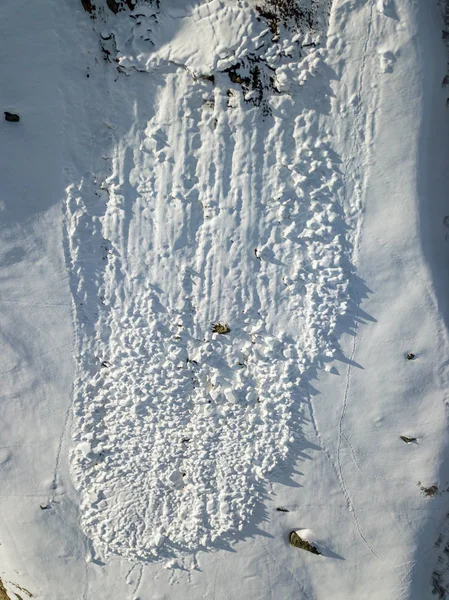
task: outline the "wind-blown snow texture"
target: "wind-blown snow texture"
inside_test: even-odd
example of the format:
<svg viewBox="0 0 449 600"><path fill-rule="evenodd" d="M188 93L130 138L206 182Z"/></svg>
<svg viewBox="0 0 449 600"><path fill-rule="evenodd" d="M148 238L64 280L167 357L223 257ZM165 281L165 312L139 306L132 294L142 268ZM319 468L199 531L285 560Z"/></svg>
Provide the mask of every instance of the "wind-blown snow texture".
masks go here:
<svg viewBox="0 0 449 600"><path fill-rule="evenodd" d="M216 2L165 11L146 6L108 18L100 35L117 51L111 55L125 84L132 69L144 70L146 96L134 96L134 115L110 129L114 145L110 173L89 174L69 189L66 210L67 235L77 317L79 374L76 384L73 473L81 497L83 525L87 534L106 550L137 559L158 556L162 547L197 549L244 526L262 492L260 484L279 461L287 457L301 410L303 377L318 363L333 356L338 318L347 311L349 268L348 231L340 200L341 176L329 132L320 130L317 114L328 109L329 91L323 44L329 5L325 0L317 13L317 29L283 30L279 42L250 8ZM225 335L212 332L214 323L228 324L231 333ZM229 68L243 79L231 82ZM300 91L313 85L305 97Z"/></svg>

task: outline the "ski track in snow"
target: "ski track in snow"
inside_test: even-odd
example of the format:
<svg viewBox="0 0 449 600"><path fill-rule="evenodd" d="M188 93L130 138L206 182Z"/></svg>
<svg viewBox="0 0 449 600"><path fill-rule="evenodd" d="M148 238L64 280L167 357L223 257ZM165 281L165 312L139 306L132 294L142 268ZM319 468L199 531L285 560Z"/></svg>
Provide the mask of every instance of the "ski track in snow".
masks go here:
<svg viewBox="0 0 449 600"><path fill-rule="evenodd" d="M328 79L324 48L311 46L303 60L290 63L289 55L280 49L275 60L283 93L269 95L270 116L244 99L239 85L231 83L226 73L216 71L214 84L170 60L146 61L147 75L134 73L129 53L125 62L129 77L146 77L147 105L143 107L126 79L128 103L134 103L132 120L106 114L114 145L111 174L88 173L69 188L65 211L67 250L76 313L78 340L73 429L72 475L80 495L83 528L98 549L139 561L168 555L174 549L195 550L243 528L263 494L262 484L276 464L287 458L299 426L302 403L308 399L301 387L308 374L333 356L338 344L333 335L348 306L348 285L351 275L346 224L340 198L342 183L338 156L332 151L331 134L320 122L320 110L327 111ZM224 336L211 331L214 323L227 323L231 331Z"/></svg>
<svg viewBox="0 0 449 600"><path fill-rule="evenodd" d="M375 110L378 100L373 99L378 95L378 91L364 89L364 80L367 69L367 56L375 56L375 52L369 52L374 24L375 6L370 2L368 11L366 36L362 51L360 72L357 81L357 88L353 97L354 131L352 146L345 164L344 173L352 172L353 181L345 181L344 190L353 189L353 199L345 198L348 215L348 221L353 223L354 235L354 249L352 259L356 265L363 222L364 188L365 173L366 169L362 170L362 166L366 166L375 128ZM366 473L361 467L351 443L344 431L344 423L350 395L352 364L354 363L357 350L357 335L360 322L354 318L353 340L346 377L346 381L338 427L338 433L336 457L336 465L331 457L343 495L346 499L349 511L354 520L357 531L361 539L376 559L387 564L391 568L398 568L412 564L417 561L408 561L395 564L388 563L376 550L369 541L363 529L346 483L342 454L343 441L348 448L353 462L358 470L368 478L383 480L399 485L413 486L415 484L408 481L392 479L379 475ZM354 273L349 284L353 290L356 314L360 308L361 302L357 288L356 277ZM364 105L364 97L366 93L370 93L370 112ZM385 3L381 0L376 5L377 11L383 15ZM344 12L344 5L340 11ZM354 209L354 213L349 212Z"/></svg>

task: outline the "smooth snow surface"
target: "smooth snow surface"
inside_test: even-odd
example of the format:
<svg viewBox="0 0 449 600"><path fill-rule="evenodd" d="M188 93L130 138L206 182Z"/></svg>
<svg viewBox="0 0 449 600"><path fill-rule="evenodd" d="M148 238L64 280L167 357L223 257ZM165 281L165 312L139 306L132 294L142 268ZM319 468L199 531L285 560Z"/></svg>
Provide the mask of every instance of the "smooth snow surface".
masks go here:
<svg viewBox="0 0 449 600"><path fill-rule="evenodd" d="M272 600L427 600L446 597L449 583L447 391L448 187L449 126L444 81L447 57L441 34L444 25L437 0L309 0L300 3L307 16L276 29L266 13L266 2L160 0L113 13L114 1L98 0L90 15L88 0L46 0L40 3L7 0L0 8L3 58L2 110L20 113L20 124L2 122L0 144L4 172L0 182L0 313L2 391L0 441L0 595L51 600ZM322 557L294 548L287 543L293 529L319 548ZM217 325L227 325L227 333L213 332Z"/></svg>

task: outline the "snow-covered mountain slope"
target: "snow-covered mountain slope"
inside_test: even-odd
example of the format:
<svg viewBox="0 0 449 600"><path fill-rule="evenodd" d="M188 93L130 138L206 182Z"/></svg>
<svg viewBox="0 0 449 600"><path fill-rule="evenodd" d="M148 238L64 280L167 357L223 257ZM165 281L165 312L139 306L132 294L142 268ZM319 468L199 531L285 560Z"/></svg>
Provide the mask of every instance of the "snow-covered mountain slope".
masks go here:
<svg viewBox="0 0 449 600"><path fill-rule="evenodd" d="M3 109L21 114L20 122L2 124L4 177L0 185L1 215L3 377L1 446L0 595L52 599L153 598L231 599L235 598L406 599L446 597L449 477L446 466L447 310L446 158L449 148L445 91L446 55L441 33L444 24L437 2L389 0L298 2L299 10L289 14L283 1L275 11L268 2L88 2L47 0L40 7L8 2L1 8L4 57ZM323 555L318 557L288 545L289 531L302 528Z"/></svg>
<svg viewBox="0 0 449 600"><path fill-rule="evenodd" d="M206 10L228 30L233 11L247 21L248 47L258 46L257 54L249 55L241 40L224 38L218 48L227 47L225 65L243 76L245 59L252 90L244 95L229 71L213 69L222 54L212 47L217 30L204 28L204 38L209 40L211 63L193 65L182 46L176 59L152 61L152 52L137 54L147 70L135 91L130 88L132 57L125 56L126 69L116 80L115 100L104 115L112 130L111 173L99 179L94 172L70 189L67 207L67 232L79 327L79 378L76 384L73 461L75 481L82 497L82 517L88 535L108 550L133 558L159 556L166 550L197 549L228 533L241 531L264 489L259 484L294 447L303 401L301 390L318 364L333 356L338 318L347 311L347 285L350 274L348 242L339 191L343 189L338 163L330 147L330 133L320 126L319 112L329 110L329 82L318 35L286 37L282 44L273 42L265 22L256 21L256 13L211 2L184 12L157 12L155 26L164 31L165 21L186 20L192 28ZM134 15L122 11L121 36L128 40L136 28ZM277 65L283 77L282 92L276 92ZM321 97L313 108L308 105L311 92ZM274 91L265 84L270 69ZM117 116L122 105L133 110ZM121 67L121 45L116 42Z"/></svg>

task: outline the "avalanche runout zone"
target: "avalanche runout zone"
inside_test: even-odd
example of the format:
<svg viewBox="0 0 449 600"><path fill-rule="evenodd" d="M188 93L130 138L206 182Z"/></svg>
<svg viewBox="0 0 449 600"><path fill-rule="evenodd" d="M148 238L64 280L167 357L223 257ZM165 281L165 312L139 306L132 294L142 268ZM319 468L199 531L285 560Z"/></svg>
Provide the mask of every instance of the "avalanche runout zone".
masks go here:
<svg viewBox="0 0 449 600"><path fill-rule="evenodd" d="M301 406L300 386L310 368L335 351L333 336L339 317L347 310L347 289L350 273L343 212L338 200L342 176L316 109L308 109L300 93L272 96L272 115L262 118L260 109L247 103L225 73L217 75L215 83L191 76L185 69L174 67L153 79L148 75L148 95L155 109L150 120L137 118L115 142L112 174L102 181L87 177L69 188L66 206L68 252L78 329L78 377L75 385L72 474L81 499L82 524L86 533L103 552L144 560L164 555L171 549L193 550L211 545L219 537L241 529L264 492L261 484L275 465L287 457ZM314 78L314 94L326 89L325 77L319 84L325 52L316 48L291 76L293 82ZM213 323L227 324L231 331L224 336L212 331Z"/></svg>

